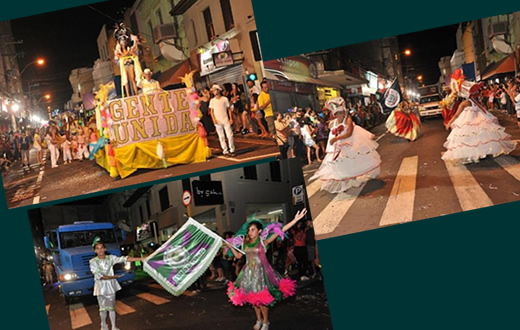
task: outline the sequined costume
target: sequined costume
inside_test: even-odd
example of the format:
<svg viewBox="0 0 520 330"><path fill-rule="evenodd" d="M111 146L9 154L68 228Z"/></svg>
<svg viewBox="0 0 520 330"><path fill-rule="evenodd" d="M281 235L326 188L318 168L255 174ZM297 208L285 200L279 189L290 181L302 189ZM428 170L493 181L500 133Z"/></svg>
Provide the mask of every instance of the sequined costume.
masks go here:
<svg viewBox="0 0 520 330"><path fill-rule="evenodd" d="M288 278L282 278L271 266L266 258L265 247L260 237L253 243L244 243L244 249L246 262L235 282L229 282L227 293L232 304L241 306L248 303L254 306L272 306L276 303L290 296L294 295L296 282Z"/></svg>
<svg viewBox="0 0 520 330"><path fill-rule="evenodd" d="M116 264L126 262L128 258L125 256L119 257L111 255L106 255L104 259L97 257L90 260L90 269L94 277L95 284L94 285L93 295L97 297L100 311L115 311L115 295L117 291L121 290L121 286L116 279L104 280L100 279L104 276L114 276L113 266Z"/></svg>

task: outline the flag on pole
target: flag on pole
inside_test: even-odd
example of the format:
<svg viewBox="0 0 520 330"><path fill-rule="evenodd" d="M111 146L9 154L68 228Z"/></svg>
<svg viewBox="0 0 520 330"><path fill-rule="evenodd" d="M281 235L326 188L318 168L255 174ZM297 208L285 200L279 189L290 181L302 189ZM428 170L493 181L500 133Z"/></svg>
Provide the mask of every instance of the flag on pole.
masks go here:
<svg viewBox="0 0 520 330"><path fill-rule="evenodd" d="M402 96L401 89L399 83L397 79L395 79L391 86L386 90L383 96L382 104L384 113L387 114L394 110L404 99L403 94Z"/></svg>
<svg viewBox="0 0 520 330"><path fill-rule="evenodd" d="M180 295L204 273L211 263L218 251L222 246L222 238L190 217L187 222L165 243L151 255L144 260L144 270L170 293L176 296Z"/></svg>

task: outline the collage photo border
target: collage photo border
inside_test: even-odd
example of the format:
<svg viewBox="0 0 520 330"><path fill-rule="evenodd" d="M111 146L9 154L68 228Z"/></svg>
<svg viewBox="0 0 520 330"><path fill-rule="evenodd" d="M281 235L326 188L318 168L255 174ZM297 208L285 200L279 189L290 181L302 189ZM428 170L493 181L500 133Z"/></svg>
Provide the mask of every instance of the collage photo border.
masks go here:
<svg viewBox="0 0 520 330"><path fill-rule="evenodd" d="M518 329L517 317L520 267L515 264L520 246L517 242L520 225L517 220L520 201L391 227L320 240L318 244L331 316L334 329ZM504 4L491 8L485 5L437 1L432 7L407 0L398 4L385 2L372 6L362 3L299 1L252 0L264 61L322 49L327 49L446 25L520 10L520 5ZM37 206L8 210L4 192L0 192L1 218L4 222L4 247L8 253L4 262L8 266L2 277L9 303L2 312L4 319L12 327L46 328L48 322L34 261L34 253L27 212ZM42 2L30 1L6 4L0 20L12 19L71 7L70 2L60 0ZM177 177L179 179L245 166L241 164ZM36 208L81 199L75 197L39 204ZM87 195L92 197L129 189L125 187ZM95 1L75 1L74 6L88 4ZM256 165L269 161L264 159L246 165ZM172 179L163 179L152 183L164 183ZM142 187L151 183L143 183L130 188ZM280 45L281 35L286 42Z"/></svg>

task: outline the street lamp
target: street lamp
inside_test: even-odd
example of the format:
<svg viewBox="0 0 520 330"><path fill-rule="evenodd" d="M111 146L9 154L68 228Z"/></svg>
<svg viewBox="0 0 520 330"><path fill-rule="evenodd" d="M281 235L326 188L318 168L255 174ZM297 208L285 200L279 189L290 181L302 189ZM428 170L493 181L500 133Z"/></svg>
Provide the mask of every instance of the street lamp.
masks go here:
<svg viewBox="0 0 520 330"><path fill-rule="evenodd" d="M418 75L417 78L418 81L422 82L423 80L423 76L422 75Z"/></svg>
<svg viewBox="0 0 520 330"><path fill-rule="evenodd" d="M404 54L407 56L410 56L412 53L410 49L406 49L403 53Z"/></svg>
<svg viewBox="0 0 520 330"><path fill-rule="evenodd" d="M45 60L42 58L40 58L36 60L32 62L31 62L25 66L22 70L19 75L21 77L25 70L30 66L34 64L37 64L41 66L45 64Z"/></svg>

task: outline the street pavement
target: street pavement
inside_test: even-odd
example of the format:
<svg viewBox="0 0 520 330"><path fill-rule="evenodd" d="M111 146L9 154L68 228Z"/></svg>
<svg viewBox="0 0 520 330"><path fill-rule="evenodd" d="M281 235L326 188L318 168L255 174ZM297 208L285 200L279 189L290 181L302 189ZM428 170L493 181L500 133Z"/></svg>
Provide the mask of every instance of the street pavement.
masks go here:
<svg viewBox="0 0 520 330"><path fill-rule="evenodd" d="M239 307L233 306L228 300L226 293L226 285L215 282L209 282L208 288L199 293L188 291L178 297L173 296L148 277L138 281L118 292L116 306L117 327L123 330L174 329L215 329L236 330L251 329L256 319L253 309L247 306ZM313 279L305 282L300 282L295 295L279 303L269 310L270 329L307 330L331 330L332 326L326 296L324 291L323 282L317 279ZM87 330L100 329L100 320L97 301L93 296L82 297L73 301L67 306L63 297L59 295L56 283L54 286L44 286L43 291L50 330L76 329Z"/></svg>
<svg viewBox="0 0 520 330"><path fill-rule="evenodd" d="M378 139L379 146L378 151L382 159L381 174L377 179L368 182L360 188L351 189L345 193L333 194L320 190L321 181L308 181L320 165L316 163L304 168L307 193L317 239L323 239L424 219L520 200L520 146L511 154L493 159L489 157L475 164L455 166L441 160L441 152L445 151L443 145L449 133L444 128L441 117L423 119L421 134L418 140L410 142L387 133L383 124L373 130ZM500 123L516 142L520 140L520 132L515 118L496 112Z"/></svg>
<svg viewBox="0 0 520 330"><path fill-rule="evenodd" d="M100 191L157 180L210 170L275 157L279 154L279 149L273 140L254 137L250 135L243 136L235 135L236 157L223 157L217 136L213 135L208 138L212 153L212 157L205 162L193 164L171 166L165 169L139 170L125 179L114 179L110 177L107 171L99 166L93 161L75 161L71 164L64 165L60 159L58 168L51 168L49 157L45 157L45 164L41 166L36 165L36 154L33 148L30 153L32 166L30 171L22 169L20 161L15 162L6 174L2 177L8 208L27 206Z"/></svg>

